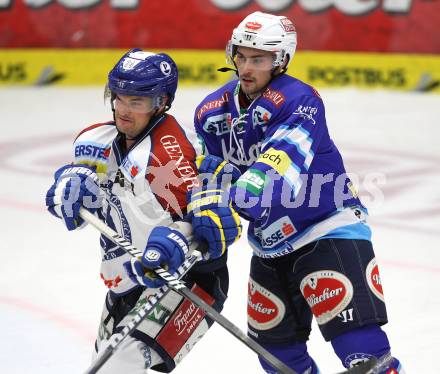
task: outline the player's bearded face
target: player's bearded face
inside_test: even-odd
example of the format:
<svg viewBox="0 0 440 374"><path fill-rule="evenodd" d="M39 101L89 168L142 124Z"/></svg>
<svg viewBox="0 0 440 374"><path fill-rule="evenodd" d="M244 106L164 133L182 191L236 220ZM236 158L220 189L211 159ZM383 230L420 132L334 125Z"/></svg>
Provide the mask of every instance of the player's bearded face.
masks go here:
<svg viewBox="0 0 440 374"><path fill-rule="evenodd" d="M253 98L259 95L269 82L272 77L271 73L273 69L273 62L274 56L271 52L245 47L239 47L234 57L234 61L238 71L240 81L240 85L243 92L252 98Z"/></svg>
<svg viewBox="0 0 440 374"><path fill-rule="evenodd" d="M118 93L114 101L115 115L116 125L119 131L123 133L130 138L134 138L142 132L148 124L155 112L153 105L153 99L149 97L144 97L120 95Z"/></svg>

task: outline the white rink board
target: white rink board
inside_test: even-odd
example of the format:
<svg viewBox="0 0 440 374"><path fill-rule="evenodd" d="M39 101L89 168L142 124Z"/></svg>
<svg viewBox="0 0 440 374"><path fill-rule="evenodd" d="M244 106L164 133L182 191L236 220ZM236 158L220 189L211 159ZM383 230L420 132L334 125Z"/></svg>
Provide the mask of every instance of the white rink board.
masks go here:
<svg viewBox="0 0 440 374"><path fill-rule="evenodd" d="M44 209L44 196L52 181L53 170L70 160L71 144L76 133L89 124L111 119L110 106L104 106L102 89L23 88L0 90L0 165L1 179L0 210L1 243L0 310L2 333L0 354L1 372L6 374L81 373L88 366L96 330L106 289L99 277L98 234L91 227L71 234ZM436 372L435 365L440 355L440 299L437 291L440 280L440 145L440 96L411 93L367 92L351 90L322 90L331 135L345 157L348 170L363 175L374 172L385 175L386 184L381 186L384 198L369 204L374 243L383 281L390 322L386 327L394 353L403 363L408 373ZM215 325L173 373L262 373L255 355L221 328ZM230 295L223 314L245 331L246 327L246 306L247 272L251 251L244 238L230 249ZM343 368L334 355L330 344L323 341L315 324L308 348L324 374L339 371ZM171 112L184 124L190 126L195 105L209 92L205 89L181 89Z"/></svg>

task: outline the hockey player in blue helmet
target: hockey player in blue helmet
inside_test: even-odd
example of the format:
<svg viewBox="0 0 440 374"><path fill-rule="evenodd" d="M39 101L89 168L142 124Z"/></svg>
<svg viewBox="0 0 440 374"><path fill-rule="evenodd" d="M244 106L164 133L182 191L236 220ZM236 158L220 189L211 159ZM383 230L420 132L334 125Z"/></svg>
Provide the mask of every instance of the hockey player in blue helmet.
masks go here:
<svg viewBox="0 0 440 374"><path fill-rule="evenodd" d="M133 49L125 54L108 74L108 83L107 88L114 94L118 93L127 95L140 96L159 97L165 93L170 97L167 103L168 109L173 102L178 82L178 72L176 64L166 53L155 54L137 49Z"/></svg>
<svg viewBox="0 0 440 374"><path fill-rule="evenodd" d="M97 355L105 349L113 335L121 331L131 320L130 312L141 306L149 296L154 295L163 282L147 271L160 265L167 267L171 274L183 263L189 247L187 238L178 228L170 227L173 222L179 222L178 227L190 224L182 221L187 209L186 193L199 183L195 161L196 153L183 128L174 117L166 113L174 99L178 78L177 66L169 56L133 49L125 54L109 73L106 94L111 99L114 120L90 126L80 132L74 143L73 162L56 170L53 184L47 193L46 202L49 212L63 221L68 230L76 230L85 224L78 214L81 206L94 213L138 248L146 248L140 258L132 258L103 235L100 240L102 260L100 276L108 289L95 348ZM173 291L168 290L150 314L164 318L145 318L132 334L126 337L120 347L100 370L101 374L146 373L148 368L169 373L207 330L212 322ZM225 256L195 265L185 277L184 281L219 312L222 308L228 291L228 276ZM178 331L171 326L179 315L191 315L196 312L198 317Z"/></svg>
<svg viewBox="0 0 440 374"><path fill-rule="evenodd" d="M109 72L105 95L110 96L112 108L118 130L125 135L128 140L140 134L145 126L149 124L152 118L167 111L173 102L178 82L178 71L175 63L166 53L155 54L137 49L133 49L123 56L113 69ZM130 106L133 115L134 123L128 122L124 115L126 106Z"/></svg>

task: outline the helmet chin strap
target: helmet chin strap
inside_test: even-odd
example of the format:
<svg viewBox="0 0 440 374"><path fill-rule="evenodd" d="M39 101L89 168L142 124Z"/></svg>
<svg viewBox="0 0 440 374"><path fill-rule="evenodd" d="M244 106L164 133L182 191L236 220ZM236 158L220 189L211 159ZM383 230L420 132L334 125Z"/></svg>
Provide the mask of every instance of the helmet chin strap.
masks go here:
<svg viewBox="0 0 440 374"><path fill-rule="evenodd" d="M238 73L237 69L235 69L228 67L221 67L223 68L218 68L217 71L222 72L227 72L231 71L235 72L238 77Z"/></svg>
<svg viewBox="0 0 440 374"><path fill-rule="evenodd" d="M274 77L278 75L279 75L283 74L287 72L287 67L289 63L290 59L289 53L285 55L286 60L284 61L283 62L283 66L278 66L273 69L272 70L271 75ZM277 69L280 69L278 73L276 75L275 73Z"/></svg>
<svg viewBox="0 0 440 374"><path fill-rule="evenodd" d="M271 72L272 79L276 76L287 72L287 68L290 58L288 54L286 56L287 60L284 64L284 67L281 68L278 66L279 67L274 67ZM239 76L238 70L234 62L234 68L228 67L222 67L217 69L218 72L222 72L223 73L232 71L234 71L238 78ZM276 74L274 73L280 68L280 71Z"/></svg>

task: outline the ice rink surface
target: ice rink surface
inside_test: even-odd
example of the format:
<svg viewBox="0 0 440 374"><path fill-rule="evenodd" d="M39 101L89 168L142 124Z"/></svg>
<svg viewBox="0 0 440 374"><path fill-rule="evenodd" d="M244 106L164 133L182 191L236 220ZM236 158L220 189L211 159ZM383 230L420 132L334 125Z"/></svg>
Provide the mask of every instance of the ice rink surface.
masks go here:
<svg viewBox="0 0 440 374"><path fill-rule="evenodd" d="M63 225L44 210L44 198L54 170L71 159L71 144L76 133L87 125L112 119L109 106L104 106L102 89L11 88L0 90L0 174L1 178L0 209L1 247L0 276L0 372L5 374L82 373L88 366L106 289L99 277L99 247L97 231L88 227L79 232L67 232ZM370 211L374 247L379 262L390 321L385 327L390 339L394 355L401 360L409 374L440 373L438 362L440 355L440 188L440 95L346 90L322 90L330 133L345 158L347 169L358 176L357 183L364 201ZM214 326L174 372L191 374L262 373L255 355L219 326ZM223 314L245 331L246 325L247 272L251 251L244 237L230 249L229 261L231 282L230 295ZM330 344L323 341L315 324L308 347L324 374L338 371L343 368L334 355ZM194 107L209 90L205 89L179 89L172 113L187 126L191 125Z"/></svg>

